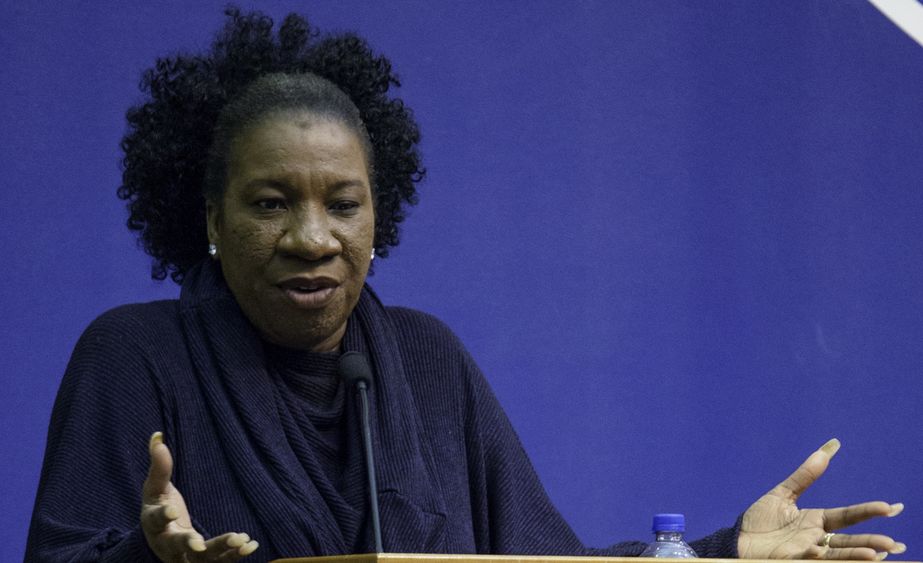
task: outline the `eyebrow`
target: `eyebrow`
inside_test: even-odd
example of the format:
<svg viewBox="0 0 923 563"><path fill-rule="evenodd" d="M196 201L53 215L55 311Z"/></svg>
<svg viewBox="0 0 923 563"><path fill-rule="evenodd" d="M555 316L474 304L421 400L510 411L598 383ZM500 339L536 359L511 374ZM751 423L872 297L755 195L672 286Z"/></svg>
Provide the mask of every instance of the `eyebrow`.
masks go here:
<svg viewBox="0 0 923 563"><path fill-rule="evenodd" d="M244 186L247 189L256 189L266 187L277 189L281 191L287 191L291 190L291 183L281 180L273 178L256 178L247 182ZM366 184L363 180L356 178L350 178L331 182L328 192L336 192L355 187L361 188L365 188Z"/></svg>
<svg viewBox="0 0 923 563"><path fill-rule="evenodd" d="M286 189L287 185L286 183L278 180L263 178L257 178L246 182L243 186L247 189L254 189L264 187L276 188L282 190Z"/></svg>
<svg viewBox="0 0 923 563"><path fill-rule="evenodd" d="M336 182L334 182L329 191L339 191L353 187L364 188L367 186L361 179L347 179Z"/></svg>

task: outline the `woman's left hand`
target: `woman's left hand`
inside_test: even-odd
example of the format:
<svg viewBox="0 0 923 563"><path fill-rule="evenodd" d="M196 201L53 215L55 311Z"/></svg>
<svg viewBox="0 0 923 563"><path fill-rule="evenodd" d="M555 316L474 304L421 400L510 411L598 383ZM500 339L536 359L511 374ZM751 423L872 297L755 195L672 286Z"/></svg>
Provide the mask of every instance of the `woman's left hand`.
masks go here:
<svg viewBox="0 0 923 563"><path fill-rule="evenodd" d="M906 546L885 535L830 533L872 518L897 516L903 509L903 504L890 504L883 502L868 502L850 506L825 509L798 509L796 502L800 495L823 474L834 454L839 450L840 442L834 438L809 456L793 474L755 502L744 514L738 544L739 557L750 559L819 559L882 560L889 554L904 553Z"/></svg>

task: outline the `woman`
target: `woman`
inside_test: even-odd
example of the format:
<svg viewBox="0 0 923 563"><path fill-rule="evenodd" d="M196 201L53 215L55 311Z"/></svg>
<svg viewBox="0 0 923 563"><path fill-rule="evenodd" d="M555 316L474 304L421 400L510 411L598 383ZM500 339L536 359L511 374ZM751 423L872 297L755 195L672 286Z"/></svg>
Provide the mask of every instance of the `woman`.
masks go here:
<svg viewBox="0 0 923 563"><path fill-rule="evenodd" d="M170 275L183 286L180 300L122 307L97 318L78 343L56 403L27 552L27 560L225 561L371 551L366 489L354 402L336 374L340 354L357 351L370 359L375 376L372 401L383 533L386 551L422 552L637 555L645 544L630 541L602 550L585 549L549 502L514 433L471 358L444 324L420 312L383 306L364 284L372 259L397 244L403 206L415 202L415 184L423 175L416 149L418 130L402 104L385 96L395 80L385 59L373 56L361 40L350 36L314 41L303 19L290 15L274 40L268 18L229 11L229 23L208 56L164 59L144 78L152 99L129 113L131 130L123 142L125 173L119 195L130 202L130 227L137 230L156 263L154 277ZM877 502L830 510L798 510L797 496L821 474L839 445L833 440L815 453L788 479L752 505L735 525L692 544L702 556L873 558L879 553L900 553L904 547L887 536L836 534L831 532L872 517L896 515L903 507ZM147 454L140 446L152 433Z"/></svg>

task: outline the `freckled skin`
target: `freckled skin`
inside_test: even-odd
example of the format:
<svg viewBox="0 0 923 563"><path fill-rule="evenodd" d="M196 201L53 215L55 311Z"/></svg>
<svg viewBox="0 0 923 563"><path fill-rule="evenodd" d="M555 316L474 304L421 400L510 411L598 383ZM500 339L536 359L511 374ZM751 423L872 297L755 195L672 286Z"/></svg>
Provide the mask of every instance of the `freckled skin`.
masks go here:
<svg viewBox="0 0 923 563"><path fill-rule="evenodd" d="M374 212L367 160L358 137L351 130L335 120L301 111L272 115L244 131L231 145L226 191L221 202L207 202L209 240L216 244L223 274L240 307L262 337L280 346L317 351L336 351L345 332L347 320L357 302L368 271L374 236ZM338 282L330 302L320 308L298 307L277 284L296 275L325 276Z"/></svg>

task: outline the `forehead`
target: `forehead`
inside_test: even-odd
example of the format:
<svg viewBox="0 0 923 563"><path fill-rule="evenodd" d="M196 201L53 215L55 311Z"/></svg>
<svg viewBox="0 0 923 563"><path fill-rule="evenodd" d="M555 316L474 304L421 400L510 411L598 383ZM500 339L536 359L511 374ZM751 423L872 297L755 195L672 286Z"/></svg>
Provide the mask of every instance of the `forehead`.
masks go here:
<svg viewBox="0 0 923 563"><path fill-rule="evenodd" d="M368 164L362 144L357 134L350 128L337 119L302 111L276 113L266 117L245 128L236 136L231 144L229 170L233 175L244 174L322 172L345 174L367 174Z"/></svg>

